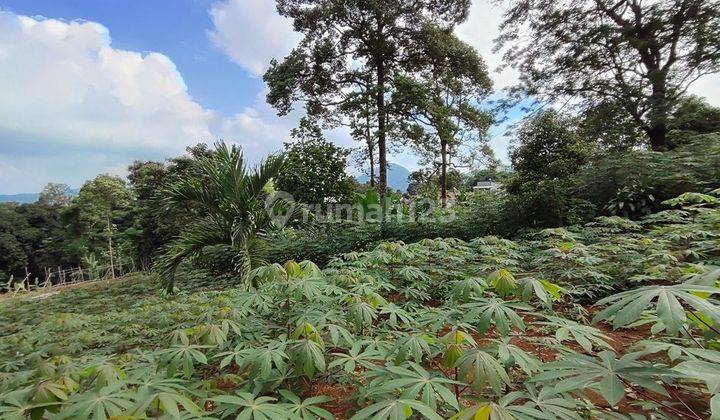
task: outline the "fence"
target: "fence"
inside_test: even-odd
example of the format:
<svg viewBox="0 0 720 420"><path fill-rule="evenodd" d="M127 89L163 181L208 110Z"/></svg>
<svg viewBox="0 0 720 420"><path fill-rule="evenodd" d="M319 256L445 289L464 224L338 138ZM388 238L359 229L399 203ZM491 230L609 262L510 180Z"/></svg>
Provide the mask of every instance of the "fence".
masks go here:
<svg viewBox="0 0 720 420"><path fill-rule="evenodd" d="M73 268L62 269L61 266L54 270L50 269L46 269L44 275L44 280L40 280L38 276L31 280L31 273L26 272L25 278L21 280L17 280L11 275L9 281L4 284L0 284L0 294L9 293L15 295L21 292L26 292L38 290L49 290L55 287L80 283L85 281L102 280L113 278L135 271L134 263L124 263L120 262L113 265L89 267L84 268L80 266Z"/></svg>

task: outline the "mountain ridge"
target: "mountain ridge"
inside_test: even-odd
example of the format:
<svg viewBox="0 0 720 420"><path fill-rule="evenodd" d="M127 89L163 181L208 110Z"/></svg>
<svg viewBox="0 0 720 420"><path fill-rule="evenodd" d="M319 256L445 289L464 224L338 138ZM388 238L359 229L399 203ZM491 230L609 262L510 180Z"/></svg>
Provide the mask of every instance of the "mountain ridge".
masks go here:
<svg viewBox="0 0 720 420"><path fill-rule="evenodd" d="M406 192L409 185L409 181L408 178L411 173L409 170L401 165L394 163L388 163L388 172L387 176L388 180L388 187L402 192ZM370 178L368 174L363 174L355 178L360 183L365 183L369 182ZM375 172L376 178L380 168L376 167Z"/></svg>
<svg viewBox="0 0 720 420"><path fill-rule="evenodd" d="M16 194L0 194L0 203L11 203L28 204L37 202L39 197L40 193L20 193ZM70 188L69 192L72 197L77 196L79 189Z"/></svg>

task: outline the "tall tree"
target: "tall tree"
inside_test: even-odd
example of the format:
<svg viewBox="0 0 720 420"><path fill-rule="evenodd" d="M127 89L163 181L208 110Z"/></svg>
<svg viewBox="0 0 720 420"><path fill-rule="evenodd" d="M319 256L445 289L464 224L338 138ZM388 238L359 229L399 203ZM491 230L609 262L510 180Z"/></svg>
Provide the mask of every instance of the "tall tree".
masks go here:
<svg viewBox="0 0 720 420"><path fill-rule="evenodd" d="M374 188L376 177L375 171L377 151L377 113L374 99L366 87L371 85L372 78L368 77L366 86L360 86L358 94L353 95L352 99L348 101L340 107L340 111L349 115L349 125L351 136L357 141L361 143L361 147L355 150L354 156L357 166L363 170L369 168L367 174L370 180L370 186Z"/></svg>
<svg viewBox="0 0 720 420"><path fill-rule="evenodd" d="M0 282L4 283L7 282L11 275L20 276L28 266L30 261L30 255L31 250L29 244L33 242L36 232L29 225L26 219L16 211L18 206L14 203L0 203Z"/></svg>
<svg viewBox="0 0 720 420"><path fill-rule="evenodd" d="M524 182L532 182L547 179L562 179L574 174L583 164L587 162L591 151L590 147L577 133L575 128L577 124L576 119L552 110L544 110L533 115L524 120L517 131L515 147L511 151L510 156L517 181Z"/></svg>
<svg viewBox="0 0 720 420"><path fill-rule="evenodd" d="M157 193L168 184L170 176L168 169L163 163L148 161L135 161L128 169L128 178L136 199L132 204L133 213L133 228L128 233L129 238L132 242L132 246L135 260L144 268L151 267L153 258L156 253L183 224L173 224L171 234L167 228L171 220L166 213L162 212L162 200Z"/></svg>
<svg viewBox="0 0 720 420"><path fill-rule="evenodd" d="M414 141L413 146L439 174L440 193L442 206L446 207L448 170L454 167L453 158L458 156L461 147L467 140L482 140L492 122L492 116L479 108L479 103L491 93L492 85L485 64L475 49L458 39L450 30L427 25L418 34L419 45L413 68L397 78L393 105L408 121L399 127L405 127L407 136ZM474 152L483 149L474 147Z"/></svg>
<svg viewBox="0 0 720 420"><path fill-rule="evenodd" d="M38 203L48 206L67 206L71 200L70 189L68 185L56 183L48 183L39 194Z"/></svg>
<svg viewBox="0 0 720 420"><path fill-rule="evenodd" d="M411 173L408 177L409 185L408 183L407 193L412 196L420 196L429 198L435 201L437 200L440 183L438 171L425 169L421 169ZM446 175L446 184L448 189L459 188L462 186L462 175L458 170L450 169Z"/></svg>
<svg viewBox="0 0 720 420"><path fill-rule="evenodd" d="M720 131L720 108L712 106L702 98L694 96L688 96L682 100L677 108L673 113L669 125L670 131L675 130L681 133L698 134L715 133Z"/></svg>
<svg viewBox="0 0 720 420"><path fill-rule="evenodd" d="M625 112L622 104L614 100L607 100L585 110L580 114L579 129L578 133L584 137L589 143L595 143L601 149L611 151L627 151L637 147L641 147L647 143L647 136L632 117Z"/></svg>
<svg viewBox="0 0 720 420"><path fill-rule="evenodd" d="M69 209L68 207L51 206L39 203L34 203L18 205L14 203L0 203L0 282L6 281L9 275L14 275L16 279L22 280L28 272L31 281L35 278L44 279L45 269L61 266L66 267L78 266L82 253L69 236L62 218L63 213Z"/></svg>
<svg viewBox="0 0 720 420"><path fill-rule="evenodd" d="M123 251L122 247L118 247L118 237L116 237L115 232L124 230L132 224L129 219L131 202L134 198L132 192L128 187L126 181L116 176L101 174L83 185L69 210L72 220L73 228L82 247L88 252L93 253L98 250L106 250L110 265L114 267L116 263L115 257L122 257Z"/></svg>
<svg viewBox="0 0 720 420"><path fill-rule="evenodd" d="M295 101L305 101L308 115L339 124L348 113L357 113L357 109L341 106L352 101L359 95L371 95L374 99L377 124L377 143L379 167L378 189L384 195L387 187L387 143L389 127L393 116L387 99L394 89L394 79L399 70L408 65L417 51L413 49L419 29L429 22L440 27L451 28L466 19L470 4L469 0L289 0L277 0L279 14L293 20L295 30L304 34L304 38L291 54L280 63L273 61L264 78L271 89L266 100L283 114L288 113Z"/></svg>
<svg viewBox="0 0 720 420"><path fill-rule="evenodd" d="M657 0L653 1L627 0L499 0L509 4L497 43L498 48L506 47L505 61L521 72L520 83L513 90L517 98L533 97L542 101L569 101L583 108L588 108L603 102L617 104L645 134L652 148L658 151L667 147L668 117L690 85L702 76L720 71L720 0Z"/></svg>

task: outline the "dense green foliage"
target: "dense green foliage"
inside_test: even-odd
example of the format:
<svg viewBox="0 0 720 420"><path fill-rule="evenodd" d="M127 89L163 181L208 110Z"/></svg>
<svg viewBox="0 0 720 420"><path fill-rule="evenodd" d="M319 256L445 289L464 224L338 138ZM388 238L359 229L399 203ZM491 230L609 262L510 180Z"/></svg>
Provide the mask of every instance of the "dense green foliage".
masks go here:
<svg viewBox="0 0 720 420"><path fill-rule="evenodd" d="M127 232L133 222L131 211L134 195L123 179L106 175L100 175L81 187L78 197L71 201L45 200L36 203L20 205L9 203L0 205L0 211L3 215L0 225L0 252L13 257L0 265L0 280L6 281L11 275L20 280L28 276L28 281L44 280L46 269L77 267L87 258L108 261L108 239L113 237L116 242L114 253L118 263L131 265L128 256L132 247L127 236L118 232Z"/></svg>
<svg viewBox="0 0 720 420"><path fill-rule="evenodd" d="M370 167L374 168L375 149L379 168L377 189L384 198L387 187L387 157L395 125L413 121L407 117L407 96L400 93L411 76L433 68L433 63L447 63L460 49L431 47L457 45L478 64L483 63L474 50L460 45L452 30L467 18L470 5L468 0L393 0L362 2L351 0L326 1L318 0L277 0L278 12L293 21L294 30L303 34L302 39L289 55L281 61L273 60L263 78L270 88L266 100L282 114L286 115L298 101L303 103L308 116L334 125L345 123L353 127L353 135L366 143ZM486 79L482 64L476 76ZM481 92L485 93L488 82L483 80ZM441 38L449 42L438 42Z"/></svg>
<svg viewBox="0 0 720 420"><path fill-rule="evenodd" d="M282 170L277 174L273 180L276 189L290 194L298 202L310 204L322 204L328 202L343 203L347 202L354 192L354 184L352 179L347 173L347 158L349 151L341 148L323 138L320 128L304 119L300 127L293 133L298 141L285 144L285 163Z"/></svg>
<svg viewBox="0 0 720 420"><path fill-rule="evenodd" d="M88 269L90 265L109 268L109 255L108 238L114 243L113 255L116 265L129 269L150 268L163 245L169 242L194 214L201 212L197 207L177 204L171 207L166 207L161 191L186 173L194 160L212 153L202 144L188 149L188 156L169 159L167 163L135 161L128 169L128 183L120 178L102 174L84 184L78 197L63 197L64 187L51 184L46 187L37 203L18 205L10 203L0 205L0 210L6 214L8 223L0 230L7 233L0 241L0 250L5 247L24 250L21 254L16 254L13 265L0 265L0 280L14 274L15 280L21 280L26 276L25 267L30 275L29 281L44 281L46 270L67 269L81 267ZM108 215L110 220L110 229L108 229Z"/></svg>
<svg viewBox="0 0 720 420"><path fill-rule="evenodd" d="M542 102L570 104L592 113L596 107L605 108L605 124L616 141L617 128L631 139L642 131L645 142L655 150L662 150L673 145L668 141L669 119L682 101L689 87L703 75L717 72L720 65L720 31L720 3L715 0L660 1L644 2L632 0L508 0L497 46L505 49L505 62L521 72L520 82L512 90L518 100L525 100L530 97Z"/></svg>
<svg viewBox="0 0 720 420"><path fill-rule="evenodd" d="M433 237L451 237L466 240L488 235L512 236L531 227L557 227L579 222L586 222L598 216L624 216L636 219L649 213L670 209L662 202L680 193L696 191L707 192L720 187L720 137L714 134L695 137L684 145L665 153L638 150L621 152L611 151L582 166L566 170L564 177L546 178L538 165L536 174L515 173L508 182L522 189L514 194L505 191L477 193L465 202L454 204L451 215L442 212L426 215L416 220L390 220L384 231L379 224L334 221L314 224L296 230L279 232L271 240L268 260L309 259L323 265L335 254L368 249L384 240L399 240L410 243ZM497 172L485 171L478 175L484 178L497 177Z"/></svg>
<svg viewBox="0 0 720 420"><path fill-rule="evenodd" d="M510 0L499 40L507 64L521 70L520 82L500 104L563 99L581 113L537 109L515 126L512 168L503 168L485 141L495 116L490 110L492 82L483 58L453 32L469 15L471 0L277 0L279 14L291 20L303 39L283 61L272 61L265 75L268 102L284 116L301 102L307 112L283 152L249 168L238 146L188 147L188 155L163 162L133 162L126 179L104 174L86 182L73 199L67 186L50 183L33 205L0 204L0 419L333 419L629 419L720 418L720 110L685 92L700 75L719 71L719 0L656 1ZM324 139L322 128L345 126L363 145L358 158L371 169L370 185L358 186L346 172L348 151ZM406 147L419 154L422 167L411 175L408 195L387 190L388 155ZM93 282L66 285L66 275Z"/></svg>
<svg viewBox="0 0 720 420"><path fill-rule="evenodd" d="M412 244L385 242L367 252L342 254L322 270L310 262L265 265L251 272L258 288L182 292L169 301L157 293L157 282L142 277L6 298L0 308L5 325L0 342L0 411L6 419L47 416L51 418L108 418L112 416L184 418L342 418L354 412L354 419L416 416L422 418L551 418L563 412L563 418L627 418L611 407L667 418L707 418L711 408L705 401L718 392L715 375L720 365L717 328L720 312L717 300L720 257L720 197L690 193L666 203L677 207L636 222L616 217L598 219L589 225L537 231L515 241L488 236L471 241L428 239ZM573 304L598 301L598 312Z"/></svg>
<svg viewBox="0 0 720 420"><path fill-rule="evenodd" d="M665 153L638 150L604 155L582 169L578 173L579 182L576 188L578 196L592 203L596 211L636 217L663 208L662 202L682 193L696 191L708 192L720 186L720 134L707 134L686 138L684 145ZM647 205L642 206L642 199Z"/></svg>
<svg viewBox="0 0 720 420"><path fill-rule="evenodd" d="M572 175L589 161L592 149L590 145L582 139L575 128L573 119L551 110L541 112L531 117L519 128L517 136L517 147L512 150L511 157L515 172L508 182L508 191L518 197L529 226L561 226L568 221L577 222L583 219L581 215L575 214L577 206L572 193L573 180Z"/></svg>
<svg viewBox="0 0 720 420"><path fill-rule="evenodd" d="M270 156L263 163L253 170L248 169L241 150L235 146L230 147L220 142L210 155L200 157L193 161L190 170L169 186L165 194L168 206L179 204L194 204L202 207L206 214L198 214L165 248L163 253L156 262L155 268L161 276L169 292L173 290L175 283L175 271L181 263L187 260L201 258L205 249L211 246L224 246L232 249L234 270L240 275L244 283L249 284L249 275L252 269L263 262L265 245L264 234L276 226L271 214L266 209L284 210L288 212L286 221L293 219L296 207L277 197L266 197L265 189L271 179L279 173L284 164L283 156Z"/></svg>
<svg viewBox="0 0 720 420"><path fill-rule="evenodd" d="M526 127L530 134L513 152L514 163L517 169L507 184L524 224L516 228L537 226L554 227L583 221L599 215L618 215L635 218L663 209L661 202L684 192L697 191L707 192L720 187L720 136L713 134L684 137L684 144L669 152L654 152L646 150L601 151L592 149L587 144L579 143L572 130L566 130L559 121L549 122L549 127L537 126L538 120L531 120Z"/></svg>
<svg viewBox="0 0 720 420"><path fill-rule="evenodd" d="M467 240L486 235L512 236L528 227L556 227L590 220L595 217L617 215L635 218L668 208L661 202L680 193L695 191L707 192L720 186L720 137L716 134L691 136L675 149L667 152L653 152L644 150L595 152L591 160L582 166L577 154L566 149L564 140L539 135L529 129L526 143L518 143L516 156L529 156L518 160L518 171L509 174L498 170L485 170L467 176L470 185L479 180L507 178L508 191L478 192L453 205L450 211L422 214L416 220L391 218L384 231L379 224L336 220L314 221L291 230L271 232L262 256L270 262L310 259L323 266L334 254L367 249L384 240L400 240L410 243L429 237L451 237ZM213 155L210 149L199 147L191 150L190 156L171 160L168 164L137 162L130 167L130 185L102 176L88 184L82 200L76 198L66 205L28 204L24 205L0 204L0 222L0 279L4 284L12 274L17 281L25 278L25 268L42 282L45 268L88 266L90 262L102 268L109 264L107 218L103 219L103 212L114 202L121 203L109 212L115 260L130 267L149 268L167 243L196 218L208 214L203 205L187 203L169 205L161 193L189 171L199 157ZM216 274L234 271L234 252L207 249L195 264ZM437 200L437 177L419 181L419 195ZM125 201L92 193L92 186L108 180L118 189L109 190L123 197ZM560 160L568 162L567 166L553 169ZM541 153L528 149L549 147Z"/></svg>

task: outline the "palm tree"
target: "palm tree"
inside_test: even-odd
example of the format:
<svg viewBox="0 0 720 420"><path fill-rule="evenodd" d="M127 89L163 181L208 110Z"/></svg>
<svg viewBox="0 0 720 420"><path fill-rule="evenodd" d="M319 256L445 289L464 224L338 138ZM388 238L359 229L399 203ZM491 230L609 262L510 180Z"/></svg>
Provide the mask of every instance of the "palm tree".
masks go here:
<svg viewBox="0 0 720 420"><path fill-rule="evenodd" d="M275 198L264 200L264 188L273 177L277 175L284 165L284 159L281 155L269 157L250 172L246 166L242 151L236 146L229 147L223 142L218 142L214 152L196 158L191 169L164 192L168 206L186 203L194 204L202 209L202 216L197 216L195 221L188 225L167 247L154 265L169 293L174 290L176 268L185 260L200 257L204 248L215 245L227 245L235 252L235 268L247 287L251 286L249 276L252 269L265 263L262 259L265 248L264 234L275 225L268 206L296 217L299 208L283 200Z"/></svg>

